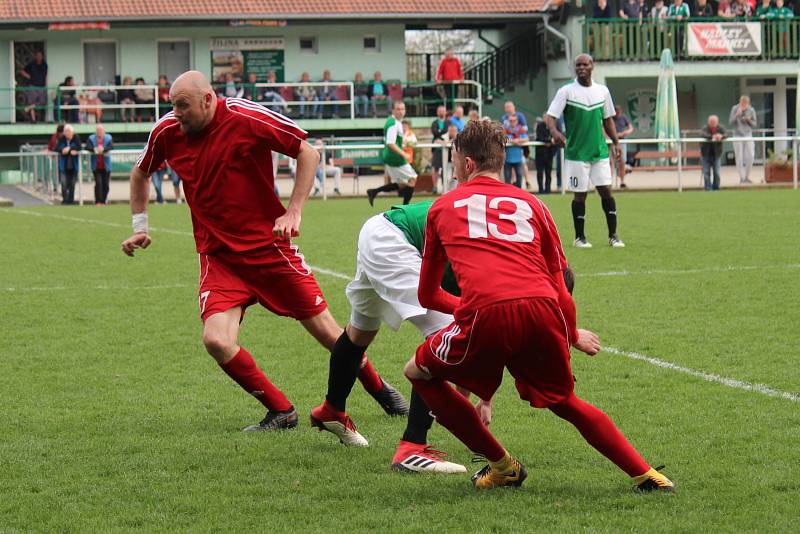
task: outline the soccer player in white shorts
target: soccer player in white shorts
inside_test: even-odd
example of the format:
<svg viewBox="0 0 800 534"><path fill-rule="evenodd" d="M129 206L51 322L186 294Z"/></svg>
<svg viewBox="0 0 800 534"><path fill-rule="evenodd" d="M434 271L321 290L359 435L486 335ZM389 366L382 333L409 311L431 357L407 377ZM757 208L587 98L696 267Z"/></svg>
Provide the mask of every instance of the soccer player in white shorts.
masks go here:
<svg viewBox="0 0 800 534"><path fill-rule="evenodd" d="M382 192L397 191L399 196L403 197L403 204L408 204L413 195L417 177L417 173L410 164L412 158L403 151L403 127L402 122L405 115L405 105L403 101L395 100L392 107L392 114L387 120L384 126L384 147L380 156L385 166L385 170L390 179L389 183L377 188L367 190L368 201L372 206L376 196Z"/></svg>
<svg viewBox="0 0 800 534"><path fill-rule="evenodd" d="M612 141L612 156L619 159L621 151L613 119L615 111L612 99L607 87L592 80L593 60L588 54L580 54L575 61L576 79L558 90L544 118L556 143L565 147L565 174L567 190L575 193L572 208L575 236L574 246L578 248L592 248L584 233L586 207L585 203L590 183L595 187L600 197L607 221L609 245L619 249L626 245L617 236L617 216L616 203L611 192L612 176L606 134ZM556 120L563 114L565 120L566 137L557 129Z"/></svg>
<svg viewBox="0 0 800 534"><path fill-rule="evenodd" d="M406 206L399 206L369 219L363 226L359 236L356 274L345 290L351 306L351 319L332 351L328 391L325 402L311 412L312 425L333 432L346 445L366 446L367 442L357 431L352 421L345 413L346 399L354 382L359 359L377 334L381 324L385 323L395 330L399 329L403 321L410 321L425 338L452 323L453 316L422 308L417 297L425 222L431 200ZM462 473L466 471L464 466L443 460L444 453L431 449L427 443L427 434L434 420L422 398L412 390L407 426L391 463L393 469L403 471L425 471L441 473ZM480 401L476 407L483 421L488 424L491 417L491 402ZM459 292L454 278L446 275L441 287L453 293Z"/></svg>

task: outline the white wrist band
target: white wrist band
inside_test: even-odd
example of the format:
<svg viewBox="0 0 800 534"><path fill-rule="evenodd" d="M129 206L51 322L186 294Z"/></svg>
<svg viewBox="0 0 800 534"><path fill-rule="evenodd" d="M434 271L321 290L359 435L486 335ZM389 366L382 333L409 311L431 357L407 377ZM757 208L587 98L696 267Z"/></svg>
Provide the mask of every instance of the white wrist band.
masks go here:
<svg viewBox="0 0 800 534"><path fill-rule="evenodd" d="M148 216L146 212L138 213L132 215L132 225L134 233L148 233Z"/></svg>

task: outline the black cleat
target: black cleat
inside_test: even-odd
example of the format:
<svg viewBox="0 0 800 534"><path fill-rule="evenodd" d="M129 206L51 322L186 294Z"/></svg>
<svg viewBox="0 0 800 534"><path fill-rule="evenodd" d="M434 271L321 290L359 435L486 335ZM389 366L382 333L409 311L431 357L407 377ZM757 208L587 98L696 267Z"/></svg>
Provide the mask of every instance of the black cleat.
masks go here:
<svg viewBox="0 0 800 534"><path fill-rule="evenodd" d="M265 418L258 424L245 427L243 431L262 431L285 430L292 429L298 425L299 418L294 406L289 409L284 411L268 411Z"/></svg>
<svg viewBox="0 0 800 534"><path fill-rule="evenodd" d="M402 394L396 390L393 386L382 380L383 387L377 392L370 394L380 405L389 416L407 416L409 411L409 404Z"/></svg>
<svg viewBox="0 0 800 534"><path fill-rule="evenodd" d="M378 193L375 189L368 189L367 191L367 195L370 206L374 206L374 201Z"/></svg>

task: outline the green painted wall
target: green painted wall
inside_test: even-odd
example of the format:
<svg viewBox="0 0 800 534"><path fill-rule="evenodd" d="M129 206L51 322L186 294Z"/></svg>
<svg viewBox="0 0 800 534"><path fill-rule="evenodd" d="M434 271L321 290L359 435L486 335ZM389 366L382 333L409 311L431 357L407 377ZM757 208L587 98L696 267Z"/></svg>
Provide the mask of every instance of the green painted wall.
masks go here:
<svg viewBox="0 0 800 534"><path fill-rule="evenodd" d="M10 42L6 40L0 40L0 73L7 73L6 75L0 74L0 79L6 83L0 83L0 123L5 123L10 122L13 114L12 110L14 103L14 92L7 89L11 84L8 83L8 76L11 76L10 54L9 51Z"/></svg>
<svg viewBox="0 0 800 534"><path fill-rule="evenodd" d="M510 100L514 102L518 111L523 112L531 125L534 119L541 116L549 103L549 99L547 90L548 80L547 71L541 71L537 77L533 79L532 84L524 83L516 86L513 91L508 91L502 96L497 96L491 104L484 105L483 111L485 115L497 119L504 113L503 108L506 100Z"/></svg>
<svg viewBox="0 0 800 534"><path fill-rule="evenodd" d="M46 31L0 31L0 87L9 87L13 79L8 63L10 42L14 40L25 41L45 41L49 70L49 84L58 84L68 75L73 75L79 83L84 79L81 41L95 39L117 41L118 74L144 77L150 83L158 78L158 39L189 39L192 43L194 68L210 73L210 39L216 37L285 37L285 64L287 80L298 80L302 71L308 71L313 79L319 79L324 69L331 69L334 79L351 79L357 70L366 75L381 70L385 79L405 79L405 49L404 24L330 25L302 25L279 28L231 28L222 26L196 27L171 27L167 30L160 28L121 28L108 30L50 32ZM300 53L298 40L302 36L317 37L318 54ZM366 34L379 35L381 52L364 52L362 39Z"/></svg>

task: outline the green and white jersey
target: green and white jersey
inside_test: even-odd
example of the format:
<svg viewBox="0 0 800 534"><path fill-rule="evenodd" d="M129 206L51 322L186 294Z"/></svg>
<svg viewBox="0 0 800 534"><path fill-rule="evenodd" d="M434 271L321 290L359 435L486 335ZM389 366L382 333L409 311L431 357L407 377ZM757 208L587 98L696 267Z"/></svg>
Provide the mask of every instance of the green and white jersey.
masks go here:
<svg viewBox="0 0 800 534"><path fill-rule="evenodd" d="M608 158L609 154L603 127L603 120L615 116L614 105L608 88L601 84L594 82L586 88L576 80L559 89L550 105L547 114L557 119L563 114L566 128L566 141L565 159L573 161L592 162Z"/></svg>
<svg viewBox="0 0 800 534"><path fill-rule="evenodd" d="M394 116L390 116L384 126L384 144L392 143L402 150L403 144L403 129L402 122L397 120ZM391 150L388 146L384 146L382 153L382 159L385 165L395 167L399 167L409 163L404 157Z"/></svg>

